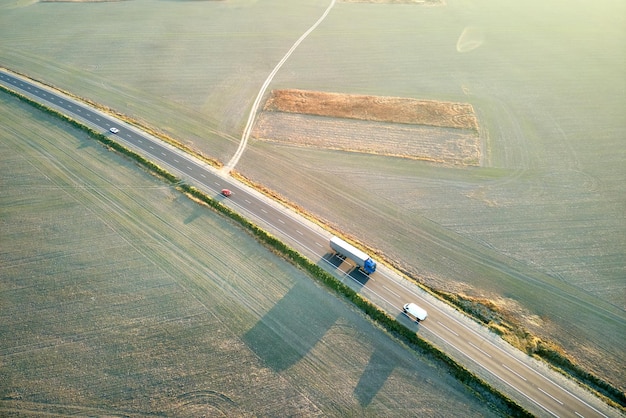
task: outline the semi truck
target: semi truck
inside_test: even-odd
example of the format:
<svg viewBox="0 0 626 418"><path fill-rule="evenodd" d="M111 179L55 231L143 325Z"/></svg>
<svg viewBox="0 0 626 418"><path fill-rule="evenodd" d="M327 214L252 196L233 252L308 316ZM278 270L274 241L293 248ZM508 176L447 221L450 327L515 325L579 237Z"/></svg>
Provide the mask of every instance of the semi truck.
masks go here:
<svg viewBox="0 0 626 418"><path fill-rule="evenodd" d="M330 239L330 245L331 249L344 258L348 258L355 262L361 270L368 275L375 272L376 268L376 262L370 258L367 254L341 239L335 236Z"/></svg>

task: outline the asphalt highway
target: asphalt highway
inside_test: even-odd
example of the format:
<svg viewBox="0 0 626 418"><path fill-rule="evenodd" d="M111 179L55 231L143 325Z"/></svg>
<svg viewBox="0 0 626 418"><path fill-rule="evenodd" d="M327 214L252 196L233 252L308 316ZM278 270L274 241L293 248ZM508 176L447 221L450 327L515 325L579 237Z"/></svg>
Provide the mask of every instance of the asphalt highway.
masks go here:
<svg viewBox="0 0 626 418"><path fill-rule="evenodd" d="M0 82L8 88L56 109L111 137L198 188L208 193L277 236L338 277L380 307L450 354L455 359L518 402L535 415L550 417L597 417L620 416L619 412L575 384L549 369L544 365L507 345L501 339L436 299L379 263L376 273L367 276L358 271L350 260L342 260L334 256L329 246L330 233L205 163L137 129L72 98L25 78L0 69ZM428 318L418 325L401 312L406 302L414 302L428 311ZM233 194L228 198L221 196L220 190L227 187ZM120 129L116 134L110 133L110 128Z"/></svg>

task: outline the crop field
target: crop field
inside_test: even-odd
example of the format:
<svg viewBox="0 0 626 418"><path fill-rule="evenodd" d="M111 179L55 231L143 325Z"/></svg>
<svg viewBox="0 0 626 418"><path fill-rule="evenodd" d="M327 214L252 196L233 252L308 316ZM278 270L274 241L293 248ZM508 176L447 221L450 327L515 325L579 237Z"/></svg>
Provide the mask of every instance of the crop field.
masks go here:
<svg viewBox="0 0 626 418"><path fill-rule="evenodd" d="M311 278L275 256L225 219L196 204L93 141L4 94L0 96L0 117L4 122L0 137L0 207L0 415L179 416L310 416L314 415L403 416L442 416L440 411L464 411L470 416L493 415L457 381L385 335L351 307L315 285Z"/></svg>
<svg viewBox="0 0 626 418"><path fill-rule="evenodd" d="M558 3L475 0L471 2L449 0L438 6L338 2L321 25L296 49L273 80L270 89L294 89L429 100L470 104L477 114L481 155L476 167L297 146L281 142L251 141L236 169L380 252L422 282L438 288L489 298L520 319L531 332L556 342L585 367L624 389L623 337L626 333L626 169L625 79L626 5L616 0L571 4ZM208 2L152 2L148 0L92 4L19 2L0 1L1 64L125 113L181 140L201 152L226 162L234 154L250 109L260 87L275 65L331 2L319 0L235 0ZM268 121L263 113L255 129L276 129L279 138L313 136L316 140L350 130L342 139L350 149L349 139L361 133L393 143L393 139L365 124L328 126L313 117L293 120ZM300 127L293 134L286 131L294 124ZM150 193L169 193L158 188Z"/></svg>
<svg viewBox="0 0 626 418"><path fill-rule="evenodd" d="M255 139L293 145L399 157L456 164L475 165L479 163L481 154L476 133L472 131L417 125L405 125L389 123L330 118L317 116L278 112L264 112L260 114L252 134Z"/></svg>

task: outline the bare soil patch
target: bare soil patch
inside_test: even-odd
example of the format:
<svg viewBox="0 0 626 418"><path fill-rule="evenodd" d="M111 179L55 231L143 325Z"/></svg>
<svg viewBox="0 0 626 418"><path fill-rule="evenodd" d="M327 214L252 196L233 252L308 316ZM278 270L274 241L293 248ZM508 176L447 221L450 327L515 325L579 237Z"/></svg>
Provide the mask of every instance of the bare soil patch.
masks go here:
<svg viewBox="0 0 626 418"><path fill-rule="evenodd" d="M422 100L408 98L347 94L289 89L285 90L274 90L264 107L264 111L277 111L308 114L322 116L394 123L425 125L452 128L478 130L478 125L474 110L470 104L462 103Z"/></svg>
<svg viewBox="0 0 626 418"><path fill-rule="evenodd" d="M253 136L258 139L294 145L357 152L466 165L478 165L480 160L480 147L476 118L471 105L459 103L427 101L404 98L341 94L298 90L275 90L267 101L254 129Z"/></svg>

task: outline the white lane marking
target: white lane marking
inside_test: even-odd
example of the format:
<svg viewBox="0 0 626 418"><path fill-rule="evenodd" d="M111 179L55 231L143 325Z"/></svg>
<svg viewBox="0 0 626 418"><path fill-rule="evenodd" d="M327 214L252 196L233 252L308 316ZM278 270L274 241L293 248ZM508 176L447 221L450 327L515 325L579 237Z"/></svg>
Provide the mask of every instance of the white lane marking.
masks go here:
<svg viewBox="0 0 626 418"><path fill-rule="evenodd" d="M457 333L439 321L437 321L440 326L441 326L453 334L458 337L459 336L458 333Z"/></svg>
<svg viewBox="0 0 626 418"><path fill-rule="evenodd" d="M207 177L203 174L200 175L204 178L205 178Z"/></svg>
<svg viewBox="0 0 626 418"><path fill-rule="evenodd" d="M220 183L214 181L214 184L218 186L219 188L220 184Z"/></svg>
<svg viewBox="0 0 626 418"><path fill-rule="evenodd" d="M303 233L301 231L297 230L295 231L302 236L303 236Z"/></svg>
<svg viewBox="0 0 626 418"><path fill-rule="evenodd" d="M550 394L539 387L536 388L557 402L562 405L563 405L563 402L562 402L558 399Z"/></svg>
<svg viewBox="0 0 626 418"><path fill-rule="evenodd" d="M507 366L503 363L502 362L502 366L508 370L512 373L514 374L525 381L527 381L527 379L523 376L513 370Z"/></svg>
<svg viewBox="0 0 626 418"><path fill-rule="evenodd" d="M138 139L139 144L140 143L142 143L144 142L140 139Z"/></svg>
<svg viewBox="0 0 626 418"><path fill-rule="evenodd" d="M267 211L265 209L261 208L261 211L265 213L266 215L267 213Z"/></svg>
<svg viewBox="0 0 626 418"><path fill-rule="evenodd" d="M179 163L179 160L178 159L174 159L175 162L178 163Z"/></svg>
<svg viewBox="0 0 626 418"><path fill-rule="evenodd" d="M317 242L314 243L321 248L325 248L322 246L323 245Z"/></svg>
<svg viewBox="0 0 626 418"><path fill-rule="evenodd" d="M150 150L151 149L153 149L155 148L151 145L149 145Z"/></svg>
<svg viewBox="0 0 626 418"><path fill-rule="evenodd" d="M586 418L584 416L579 413L575 411L573 412L578 416L582 418Z"/></svg>
<svg viewBox="0 0 626 418"><path fill-rule="evenodd" d="M249 200L247 199L244 199L246 203L247 202L249 204L253 203Z"/></svg>
<svg viewBox="0 0 626 418"><path fill-rule="evenodd" d="M161 151L161 155L166 156L166 154L162 152Z"/></svg>
<svg viewBox="0 0 626 418"><path fill-rule="evenodd" d="M471 342L468 342L470 345L488 357L491 358L492 356L488 353L478 347Z"/></svg>
<svg viewBox="0 0 626 418"><path fill-rule="evenodd" d="M390 293L399 298L402 297L384 285L382 287L388 291Z"/></svg>
<svg viewBox="0 0 626 418"><path fill-rule="evenodd" d="M285 223L282 219L278 218L277 220L283 224L285 224Z"/></svg>
<svg viewBox="0 0 626 418"><path fill-rule="evenodd" d="M187 169L191 171L193 171L192 167L188 166L187 165Z"/></svg>

